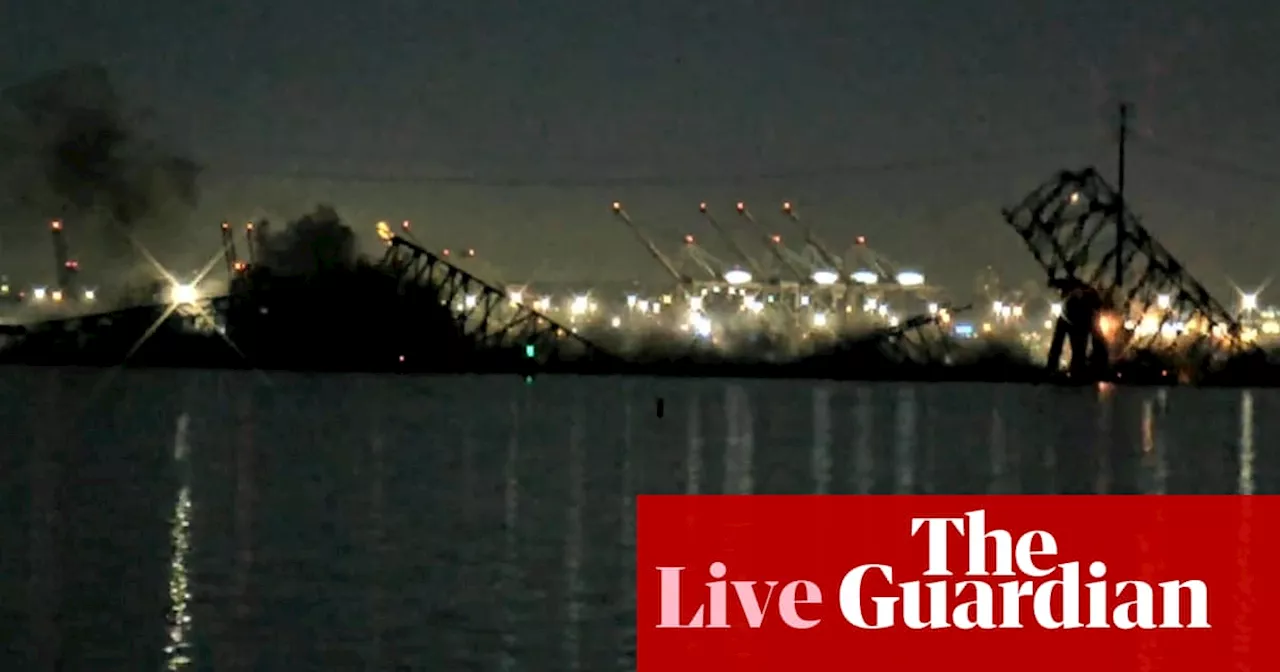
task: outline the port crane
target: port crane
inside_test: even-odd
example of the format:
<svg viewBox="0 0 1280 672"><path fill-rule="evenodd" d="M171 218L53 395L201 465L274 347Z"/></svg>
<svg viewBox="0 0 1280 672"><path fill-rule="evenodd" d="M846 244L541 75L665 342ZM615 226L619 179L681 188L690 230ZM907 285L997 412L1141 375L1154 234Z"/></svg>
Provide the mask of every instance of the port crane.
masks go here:
<svg viewBox="0 0 1280 672"><path fill-rule="evenodd" d="M231 225L224 221L220 228L224 259L229 279L233 278L239 273L245 271L245 264L239 260Z"/></svg>
<svg viewBox="0 0 1280 672"><path fill-rule="evenodd" d="M679 287L685 290L692 285L694 279L678 270L676 266L652 241L634 222L620 202L616 201L612 203L611 209L615 216L628 227L650 254L675 281Z"/></svg>
<svg viewBox="0 0 1280 672"><path fill-rule="evenodd" d="M55 275L58 285L55 296L55 301L62 297L79 297L76 279L79 269L78 262L70 258L63 223L59 220L54 220L50 225L55 261Z"/></svg>
<svg viewBox="0 0 1280 672"><path fill-rule="evenodd" d="M776 234L764 234L764 241L767 248L778 263L781 269L792 274L800 284L807 283L809 279L802 266L797 265L795 260L787 256L788 250L782 245L780 236ZM736 205L736 211L740 216L758 230L764 229L755 219L745 203L740 201Z"/></svg>
<svg viewBox="0 0 1280 672"><path fill-rule="evenodd" d="M683 238L682 256L687 259L695 266L710 276L710 280L717 282L726 281L731 277L734 267L719 258L701 246L693 234L686 234Z"/></svg>
<svg viewBox="0 0 1280 672"><path fill-rule="evenodd" d="M820 261L832 272L837 273L841 280L846 279L843 260L832 253L817 237L812 228L802 223L792 203L788 201L782 204L782 212L786 216L803 231L807 248L817 255Z"/></svg>
<svg viewBox="0 0 1280 672"><path fill-rule="evenodd" d="M745 251L731 233L719 223L709 210L707 203L703 202L699 204L699 211L711 226L726 242L741 262L745 264L753 278L763 279L767 274L766 270L763 265Z"/></svg>

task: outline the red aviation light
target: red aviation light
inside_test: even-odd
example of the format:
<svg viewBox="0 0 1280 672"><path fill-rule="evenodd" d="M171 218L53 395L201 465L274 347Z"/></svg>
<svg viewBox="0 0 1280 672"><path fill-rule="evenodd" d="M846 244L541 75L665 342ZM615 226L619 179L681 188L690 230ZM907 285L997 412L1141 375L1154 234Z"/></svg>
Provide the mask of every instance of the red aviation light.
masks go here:
<svg viewBox="0 0 1280 672"><path fill-rule="evenodd" d="M685 243L690 245L694 244L695 240L693 235L687 233L684 238Z"/></svg>
<svg viewBox="0 0 1280 672"><path fill-rule="evenodd" d="M855 243L858 245L865 245L866 243L866 237L864 236L857 236L855 239Z"/></svg>
<svg viewBox="0 0 1280 672"><path fill-rule="evenodd" d="M745 203L743 202L737 202L736 207L737 211L741 213L745 211Z"/></svg>
<svg viewBox="0 0 1280 672"><path fill-rule="evenodd" d="M782 208L783 213L791 214L793 208L792 203L788 201L783 203Z"/></svg>
<svg viewBox="0 0 1280 672"><path fill-rule="evenodd" d="M51 229L55 231L61 231L63 227L62 222L55 220L51 222Z"/></svg>
<svg viewBox="0 0 1280 672"><path fill-rule="evenodd" d="M612 203L612 209L616 214L622 210L622 206L620 202L616 201Z"/></svg>
<svg viewBox="0 0 1280 672"><path fill-rule="evenodd" d="M777 234L773 234L770 239L775 244L781 244L782 240L780 235Z"/></svg>
<svg viewBox="0 0 1280 672"><path fill-rule="evenodd" d="M699 204L699 210L702 214L707 212L707 203L703 202Z"/></svg>

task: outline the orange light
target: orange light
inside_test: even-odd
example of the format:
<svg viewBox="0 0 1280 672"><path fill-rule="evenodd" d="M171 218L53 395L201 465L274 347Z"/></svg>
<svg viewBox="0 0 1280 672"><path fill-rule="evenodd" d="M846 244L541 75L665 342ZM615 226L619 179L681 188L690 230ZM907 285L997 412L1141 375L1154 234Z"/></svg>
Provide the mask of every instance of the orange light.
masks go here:
<svg viewBox="0 0 1280 672"><path fill-rule="evenodd" d="M691 235L684 235L684 240L686 244L693 244L694 242L694 237Z"/></svg>
<svg viewBox="0 0 1280 672"><path fill-rule="evenodd" d="M865 236L857 236L855 240L856 244L860 245L864 245L866 244L866 240Z"/></svg>
<svg viewBox="0 0 1280 672"><path fill-rule="evenodd" d="M1104 338L1110 339L1115 333L1119 326L1119 322L1116 317L1110 314L1105 313L1098 316L1098 328Z"/></svg>
<svg viewBox="0 0 1280 672"><path fill-rule="evenodd" d="M792 204L789 202L784 202L782 207L784 213L790 213L792 210Z"/></svg>
<svg viewBox="0 0 1280 672"><path fill-rule="evenodd" d="M62 230L62 223L56 220L51 222L51 228L56 231Z"/></svg>
<svg viewBox="0 0 1280 672"><path fill-rule="evenodd" d="M620 202L616 201L612 203L612 208L614 212L620 212L620 211L622 207Z"/></svg>
<svg viewBox="0 0 1280 672"><path fill-rule="evenodd" d="M781 236L777 234L775 234L771 236L771 241L776 244L780 244L781 242Z"/></svg>
<svg viewBox="0 0 1280 672"><path fill-rule="evenodd" d="M246 268L246 264L241 261L236 261L233 265L233 269L238 272L243 272Z"/></svg>
<svg viewBox="0 0 1280 672"><path fill-rule="evenodd" d="M246 224L246 229L250 231L254 230L254 226L253 222L249 222L247 223Z"/></svg>

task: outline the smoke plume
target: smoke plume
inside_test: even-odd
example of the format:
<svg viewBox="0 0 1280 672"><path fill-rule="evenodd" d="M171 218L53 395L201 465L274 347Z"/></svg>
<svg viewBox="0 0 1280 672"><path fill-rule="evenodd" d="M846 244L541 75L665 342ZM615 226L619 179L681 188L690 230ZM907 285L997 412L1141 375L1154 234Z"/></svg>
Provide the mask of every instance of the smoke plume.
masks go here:
<svg viewBox="0 0 1280 672"><path fill-rule="evenodd" d="M290 223L281 231L271 232L261 222L257 227L261 242L259 253L259 263L274 274L282 276L309 276L327 271L349 269L355 266L358 259L357 246L355 233L343 223L338 213L330 206L320 205L314 211Z"/></svg>
<svg viewBox="0 0 1280 672"><path fill-rule="evenodd" d="M124 236L142 223L155 222L196 205L198 168L193 160L165 150L138 127L142 124L122 103L105 70L91 65L51 73L0 91L0 106L8 116L2 141L7 166L0 189L30 217L68 219L78 231L95 233L98 242L124 244Z"/></svg>

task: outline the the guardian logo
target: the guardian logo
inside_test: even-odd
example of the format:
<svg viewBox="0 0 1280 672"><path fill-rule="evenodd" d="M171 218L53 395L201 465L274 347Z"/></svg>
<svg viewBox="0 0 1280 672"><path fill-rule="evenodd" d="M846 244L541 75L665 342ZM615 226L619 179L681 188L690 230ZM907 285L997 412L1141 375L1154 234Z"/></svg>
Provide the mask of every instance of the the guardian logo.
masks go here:
<svg viewBox="0 0 1280 672"><path fill-rule="evenodd" d="M911 536L924 536L927 542L927 568L918 580L895 582L895 568L887 564L864 564L847 572L838 586L839 613L854 628L873 630L901 627L912 629L1013 629L1033 626L1048 629L1157 629L1208 628L1208 588L1202 580L1166 580L1155 584L1134 580L1108 581L1108 569L1104 561L1060 560L1055 536L1045 530L1032 530L1015 539L1006 529L987 529L985 512L978 510L959 517L911 519ZM657 567L661 580L660 628L757 628L772 620L794 629L808 629L820 624L824 591L812 580L724 580L729 571L723 562L711 563L706 601L691 612L681 613L682 567ZM949 543L961 538L967 546L967 562L962 573L948 564ZM729 608L731 590L738 609Z"/></svg>

